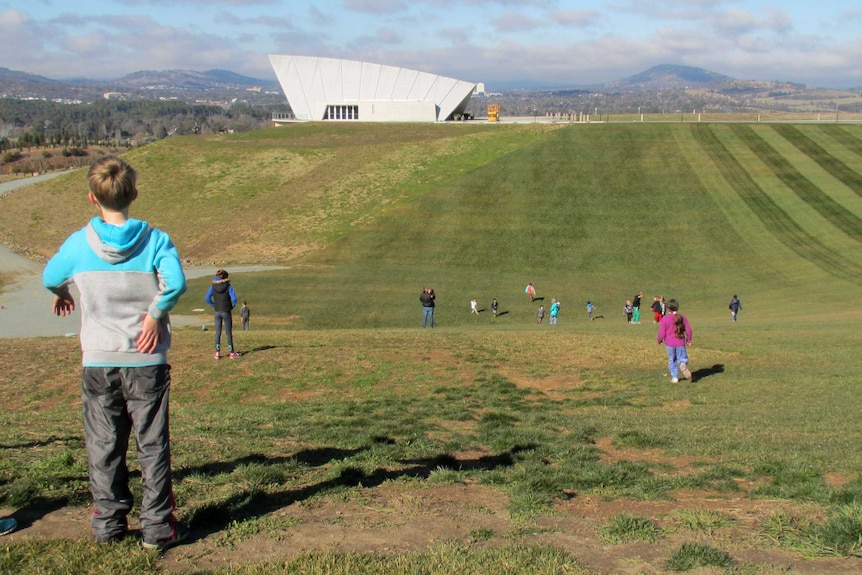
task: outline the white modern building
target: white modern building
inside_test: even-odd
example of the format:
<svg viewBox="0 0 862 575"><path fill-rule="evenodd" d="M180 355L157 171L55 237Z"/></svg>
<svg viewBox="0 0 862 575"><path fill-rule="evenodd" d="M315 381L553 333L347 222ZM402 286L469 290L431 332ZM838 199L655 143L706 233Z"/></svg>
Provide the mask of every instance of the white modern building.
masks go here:
<svg viewBox="0 0 862 575"><path fill-rule="evenodd" d="M356 61L318 57L282 55L269 55L269 60L296 119L300 121L320 121L325 120L383 122L440 122L459 118L463 115L477 84L442 76L398 67Z"/></svg>

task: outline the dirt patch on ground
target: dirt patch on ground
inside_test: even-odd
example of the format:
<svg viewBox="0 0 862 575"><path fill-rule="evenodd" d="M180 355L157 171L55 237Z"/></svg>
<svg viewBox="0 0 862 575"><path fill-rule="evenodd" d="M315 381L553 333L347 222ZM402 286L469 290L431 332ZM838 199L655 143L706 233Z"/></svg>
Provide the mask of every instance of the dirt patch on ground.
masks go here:
<svg viewBox="0 0 862 575"><path fill-rule="evenodd" d="M514 520L507 510L508 497L496 489L472 483L432 485L392 482L372 488L357 488L347 501L315 499L287 506L260 518L260 530L247 536L230 529L212 533L192 532L187 542L165 553L160 565L167 572L216 569L240 564L287 560L301 553L319 551L399 554L425 550L439 542L466 541L476 545L494 546L515 541L527 545L551 545L572 554L598 574L649 574L670 573L665 564L669 555L684 542L704 542L728 552L739 563L757 564L757 573L827 573L839 575L860 573L862 566L857 559L806 559L779 546L760 533L759 524L771 514L800 512L801 504L784 501L768 501L700 492L682 492L662 501L606 500L591 496L574 496L560 503L549 513L533 521ZM25 528L9 538L84 538L89 531L89 509L81 507L67 507L39 516L18 515ZM653 519L663 532L657 542L610 543L602 538L602 527L613 517L622 512ZM687 528L681 519L688 512L707 510L727 518L727 526L703 532ZM720 571L695 571L700 574Z"/></svg>

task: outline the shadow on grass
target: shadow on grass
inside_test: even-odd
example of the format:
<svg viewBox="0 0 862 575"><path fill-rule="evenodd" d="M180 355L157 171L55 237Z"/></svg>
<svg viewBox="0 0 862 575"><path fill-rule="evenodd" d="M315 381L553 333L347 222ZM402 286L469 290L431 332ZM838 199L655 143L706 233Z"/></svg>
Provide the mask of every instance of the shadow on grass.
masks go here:
<svg viewBox="0 0 862 575"><path fill-rule="evenodd" d="M692 382L699 381L704 378L714 375L719 374L724 372L724 364L715 364L712 366L707 368L703 368L696 370L692 372Z"/></svg>
<svg viewBox="0 0 862 575"><path fill-rule="evenodd" d="M219 502L210 503L192 511L186 521L191 530L190 541L198 540L223 530L233 523L266 515L281 508L304 501L329 491L360 486L370 488L402 478L427 479L433 471L441 468L460 470L492 470L500 467L513 465L515 453L535 447L523 446L495 455L461 459L447 454L442 454L431 458L401 461L405 466L399 469L377 469L370 473L357 467L344 467L336 477L309 486L272 492L255 489L244 491ZM276 465L286 459L298 459L321 465L328 461L342 458L352 452L357 453L366 449L346 450L325 448L300 453L292 458L265 459L264 463ZM229 468L242 464L238 461L220 464Z"/></svg>
<svg viewBox="0 0 862 575"><path fill-rule="evenodd" d="M228 475L243 466L250 465L276 466L292 462L298 462L310 467L320 467L332 461L339 460L354 456L369 449L366 447L355 449L348 449L326 448L304 450L292 456L272 457L256 453L245 456L232 461L222 462L214 462L195 467L175 469L172 473L174 480L179 481L187 477L199 474L207 476ZM129 476L140 475L133 470Z"/></svg>
<svg viewBox="0 0 862 575"><path fill-rule="evenodd" d="M51 513L60 510L71 503L67 497L48 498L44 497L38 497L17 509L12 515L16 520L18 524L18 530L26 529L30 527L35 523Z"/></svg>
<svg viewBox="0 0 862 575"><path fill-rule="evenodd" d="M58 444L65 444L74 447L83 447L84 443L83 436L74 436L58 437L50 436L43 440L11 444L0 444L0 450L11 449L30 449L42 447L51 446Z"/></svg>

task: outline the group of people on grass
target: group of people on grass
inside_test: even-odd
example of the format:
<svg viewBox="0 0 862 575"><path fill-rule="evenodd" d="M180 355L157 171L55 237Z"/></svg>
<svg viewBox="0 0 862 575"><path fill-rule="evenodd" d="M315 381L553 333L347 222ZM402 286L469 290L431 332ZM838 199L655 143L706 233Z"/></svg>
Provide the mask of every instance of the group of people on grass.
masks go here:
<svg viewBox="0 0 862 575"><path fill-rule="evenodd" d="M693 381L693 376L690 369L687 348L692 344L692 329L687 317L679 312L679 302L675 299L666 300L663 296L656 295L650 308L653 313L653 322L658 324L657 343L665 345L668 358L668 369L672 383L678 383L681 378ZM632 299L626 301L624 312L628 323L639 324L643 292L638 291ZM433 328L433 318L434 298L433 291L426 287L420 296L425 312L423 319L423 329L426 324L430 308L431 326ZM549 325L556 325L561 303L553 297L548 311ZM733 295L728 306L733 321L737 321L738 312L743 308L737 295ZM536 300L536 289L530 281L524 289L531 303ZM537 323L542 325L546 312L545 306L541 304L536 313ZM587 318L593 320L596 307L591 301L587 301ZM471 314L479 314L477 299L473 297L470 302ZM497 315L498 303L494 297L491 307L495 317Z"/></svg>
<svg viewBox="0 0 862 575"><path fill-rule="evenodd" d="M117 156L103 156L93 162L87 173L88 201L100 211L86 226L72 234L49 261L43 273L43 285L53 293L52 313L67 318L77 306L69 286L77 285L82 311L80 334L83 370L81 379L84 440L89 466L89 482L95 508L90 520L96 542L105 544L120 541L129 535L128 515L133 507L126 453L133 432L144 489L139 511L142 548L161 551L182 541L188 532L175 518L168 409L172 370L167 358L172 339L169 314L188 287L179 256L168 234L128 215L132 203L138 196L136 170ZM679 303L671 298L659 323L657 341L667 347L668 365L673 382L692 377L686 349L692 342L692 329L687 318L679 312ZM226 334L229 358L239 357L232 340L232 312L238 300L226 270L218 269L204 299L215 309L215 358L221 358L221 334ZM423 327L434 327L435 290L426 287L419 297L423 307ZM0 534L10 533L18 526L14 517L0 518ZM554 325L561 304L553 298L549 313ZM245 301L241 313L244 329L248 329L250 310ZM735 295L729 306L734 320L741 306ZM531 282L525 290L532 303L537 297ZM631 305L639 310L640 292ZM491 308L496 316L498 305L495 298ZM545 310L536 313L541 324ZM594 308L588 301L588 315Z"/></svg>

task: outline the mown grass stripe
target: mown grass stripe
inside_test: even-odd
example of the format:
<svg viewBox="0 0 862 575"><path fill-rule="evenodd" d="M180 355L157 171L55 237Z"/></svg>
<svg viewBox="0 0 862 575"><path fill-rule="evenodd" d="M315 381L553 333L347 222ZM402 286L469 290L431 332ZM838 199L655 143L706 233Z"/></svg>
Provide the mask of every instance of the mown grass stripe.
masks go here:
<svg viewBox="0 0 862 575"><path fill-rule="evenodd" d="M814 209L835 226L857 241L862 242L862 220L842 206L812 183L778 152L748 125L733 125L732 130L749 149L792 191L803 201Z"/></svg>
<svg viewBox="0 0 862 575"><path fill-rule="evenodd" d="M740 197L764 225L769 233L798 255L833 276L862 284L862 267L826 246L802 228L763 191L741 164L730 152L717 136L711 127L692 126L693 137L719 166L724 177Z"/></svg>
<svg viewBox="0 0 862 575"><path fill-rule="evenodd" d="M770 127L803 153L813 160L836 179L840 181L853 191L856 195L862 197L862 175L848 166L842 161L831 154L793 125L785 124L777 124Z"/></svg>
<svg viewBox="0 0 862 575"><path fill-rule="evenodd" d="M852 134L842 127L835 125L826 125L820 127L822 132L826 134L850 151L862 157L862 139Z"/></svg>

